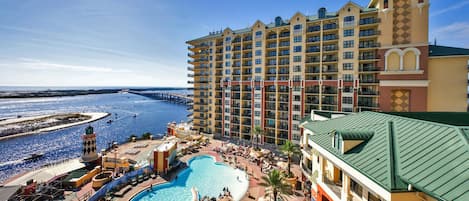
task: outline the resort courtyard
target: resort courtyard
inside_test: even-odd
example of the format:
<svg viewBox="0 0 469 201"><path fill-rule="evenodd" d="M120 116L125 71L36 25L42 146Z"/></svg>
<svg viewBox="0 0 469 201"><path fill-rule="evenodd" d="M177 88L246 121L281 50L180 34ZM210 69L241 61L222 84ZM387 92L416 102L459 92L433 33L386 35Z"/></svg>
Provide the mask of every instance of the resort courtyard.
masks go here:
<svg viewBox="0 0 469 201"><path fill-rule="evenodd" d="M232 192L241 190L242 194L240 197L242 201L255 200L272 200L272 196L265 198L266 188L260 185L262 181L261 177L267 173L275 169L286 172L287 165L287 161L286 157L272 152L278 152L278 150L270 150L264 149L260 150L258 155L248 151L252 149L251 144L245 146L212 139L208 143L197 146L193 146L189 149L182 149L183 154L178 154L178 160L188 165L194 159L206 156L212 156L216 162L221 162L236 169L240 172L247 173L247 178L248 188L246 193L244 193L245 189L230 189ZM149 177L135 184L124 187L118 192L114 193L114 196L108 196L107 200L160 200L158 196L152 197L147 195L154 191L158 191L163 188L172 184L174 180L179 180L178 175L185 175L183 171L187 168L183 165L174 168L166 174L163 173ZM233 200L231 196L227 193L223 193L225 186L216 186L216 184L199 184L215 186L216 189L211 190L215 195L224 194L215 198L218 200ZM301 201L309 199L304 196L303 190L294 190L292 195L286 195L287 200L296 200ZM300 167L292 162L291 171L298 181L298 185L302 187L301 180L301 174ZM211 176L214 179L228 180L228 175L221 175L214 172ZM204 196L202 193L199 197L203 200ZM239 175L236 179L243 180ZM142 143L145 141L132 142L135 143ZM204 188L201 186L195 186L195 188ZM178 195L172 195L176 200ZM180 146L185 146L182 142ZM173 200L172 197L167 200ZM205 199L210 200L207 196ZM266 158L270 155L270 159ZM159 185L163 187L158 188Z"/></svg>

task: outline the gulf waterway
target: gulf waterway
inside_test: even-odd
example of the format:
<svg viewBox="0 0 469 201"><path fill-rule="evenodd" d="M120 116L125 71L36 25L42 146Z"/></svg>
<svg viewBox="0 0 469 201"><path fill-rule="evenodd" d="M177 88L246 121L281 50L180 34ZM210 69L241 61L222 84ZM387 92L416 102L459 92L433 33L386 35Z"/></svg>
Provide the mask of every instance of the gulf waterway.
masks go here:
<svg viewBox="0 0 469 201"><path fill-rule="evenodd" d="M76 112L106 112L112 115L94 122L49 132L21 137L0 141L0 183L10 177L48 164L78 157L81 155L81 136L88 125L94 126L97 137L97 146L98 150L106 148L110 142L115 141L120 143L125 142L131 134L141 135L145 132L150 132L155 135L165 133L167 122L187 120L187 106L151 99L135 94L108 94L65 97L43 98L13 99L0 99L0 119L22 116L30 116L59 113ZM34 153L44 153L44 157L37 161L25 162L23 159ZM113 123L106 123L111 119Z"/></svg>

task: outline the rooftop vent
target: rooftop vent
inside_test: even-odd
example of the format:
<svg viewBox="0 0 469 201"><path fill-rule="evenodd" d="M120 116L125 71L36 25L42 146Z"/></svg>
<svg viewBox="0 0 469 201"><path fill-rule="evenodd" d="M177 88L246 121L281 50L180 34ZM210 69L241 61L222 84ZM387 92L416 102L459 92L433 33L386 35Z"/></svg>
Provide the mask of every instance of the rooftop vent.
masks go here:
<svg viewBox="0 0 469 201"><path fill-rule="evenodd" d="M277 16L275 19L275 26L281 26L283 24L282 19L280 16Z"/></svg>
<svg viewBox="0 0 469 201"><path fill-rule="evenodd" d="M326 18L326 8L323 7L319 9L318 12L318 17L319 19L323 19Z"/></svg>

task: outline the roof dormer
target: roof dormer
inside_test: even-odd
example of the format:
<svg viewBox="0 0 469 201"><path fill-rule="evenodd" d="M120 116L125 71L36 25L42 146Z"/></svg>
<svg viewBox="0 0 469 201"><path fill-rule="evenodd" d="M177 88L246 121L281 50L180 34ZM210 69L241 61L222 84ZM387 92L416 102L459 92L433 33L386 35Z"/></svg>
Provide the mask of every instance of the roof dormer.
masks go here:
<svg viewBox="0 0 469 201"><path fill-rule="evenodd" d="M340 153L344 154L372 138L372 137L374 133L373 131L357 131L339 130L335 130L331 132L332 138L332 146L337 149Z"/></svg>

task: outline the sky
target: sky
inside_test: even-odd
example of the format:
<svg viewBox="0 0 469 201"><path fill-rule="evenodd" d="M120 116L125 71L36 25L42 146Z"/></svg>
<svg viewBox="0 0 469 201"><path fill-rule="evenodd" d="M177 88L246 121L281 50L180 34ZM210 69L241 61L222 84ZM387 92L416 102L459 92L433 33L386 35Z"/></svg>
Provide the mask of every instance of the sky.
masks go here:
<svg viewBox="0 0 469 201"><path fill-rule="evenodd" d="M187 41L227 27L234 29L250 27L257 19L269 24L277 16L288 19L298 11L307 15L316 14L319 7L325 7L330 11L336 11L348 1L344 0L240 0L236 1L210 0L78 0L71 1L52 0L0 0L0 86L162 86L187 87ZM437 38L437 44L469 48L469 0L431 0L429 39L433 42ZM358 4L364 6L368 5L369 0L354 0Z"/></svg>

